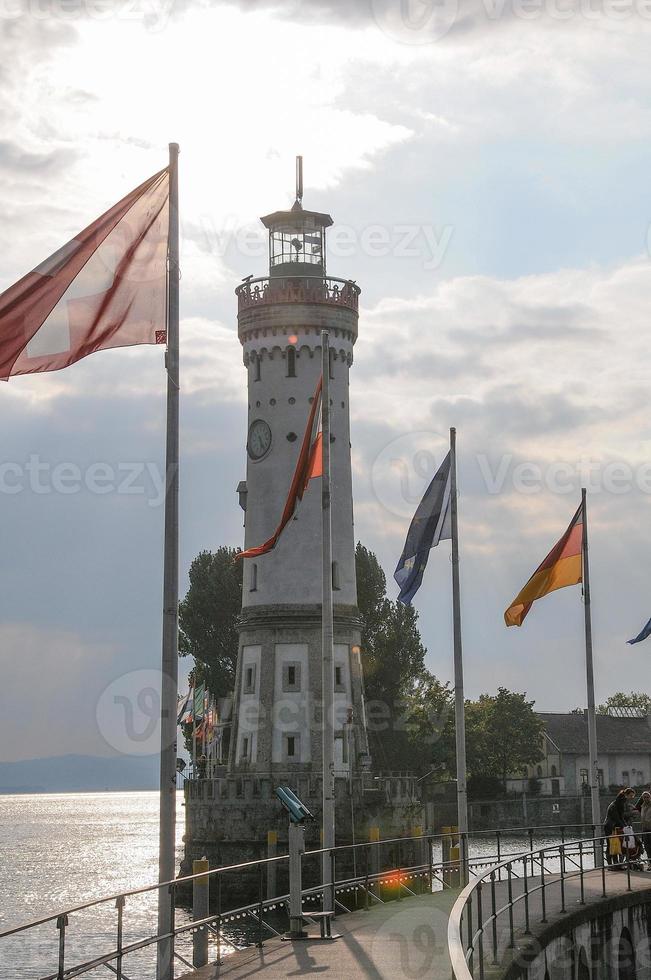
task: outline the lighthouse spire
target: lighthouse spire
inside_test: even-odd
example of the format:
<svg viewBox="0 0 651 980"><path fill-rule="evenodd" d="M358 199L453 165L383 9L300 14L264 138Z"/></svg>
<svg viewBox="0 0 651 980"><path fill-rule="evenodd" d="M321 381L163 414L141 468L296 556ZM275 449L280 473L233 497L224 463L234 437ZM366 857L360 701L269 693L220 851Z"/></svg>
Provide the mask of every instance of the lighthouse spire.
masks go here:
<svg viewBox="0 0 651 980"><path fill-rule="evenodd" d="M302 209L303 187L303 157L300 155L296 157L296 199L294 207L296 209Z"/></svg>

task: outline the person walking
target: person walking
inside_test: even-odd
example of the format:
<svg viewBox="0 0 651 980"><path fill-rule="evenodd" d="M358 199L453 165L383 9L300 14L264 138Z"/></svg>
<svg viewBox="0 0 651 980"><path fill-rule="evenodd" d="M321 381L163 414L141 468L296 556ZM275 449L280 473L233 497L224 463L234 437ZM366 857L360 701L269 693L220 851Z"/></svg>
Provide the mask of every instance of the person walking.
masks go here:
<svg viewBox="0 0 651 980"><path fill-rule="evenodd" d="M627 787L620 791L608 807L603 828L604 835L607 839L606 844L606 858L608 865L620 865L623 859L621 840L623 827L629 824L634 807L633 800L635 793L631 788Z"/></svg>
<svg viewBox="0 0 651 980"><path fill-rule="evenodd" d="M637 804L637 808L640 812L641 828L641 836L648 863L651 869L651 792L645 790Z"/></svg>

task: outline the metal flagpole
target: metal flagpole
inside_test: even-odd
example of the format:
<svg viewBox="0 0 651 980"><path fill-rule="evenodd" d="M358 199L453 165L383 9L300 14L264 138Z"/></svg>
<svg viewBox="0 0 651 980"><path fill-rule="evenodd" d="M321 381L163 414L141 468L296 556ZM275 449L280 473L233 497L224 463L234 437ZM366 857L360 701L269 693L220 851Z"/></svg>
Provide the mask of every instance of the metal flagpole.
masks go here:
<svg viewBox="0 0 651 980"><path fill-rule="evenodd" d="M332 568L331 547L332 543L330 470L329 334L325 330L321 332L322 344L322 457L323 461L322 490L322 748L323 770L323 812L322 819L323 837L322 848L327 849L335 846L335 790L334 767L334 677ZM323 911L334 911L334 884L332 880L332 863L330 854L327 850L322 857Z"/></svg>
<svg viewBox="0 0 651 980"><path fill-rule="evenodd" d="M588 734L590 769L590 785L592 820L597 832L601 825L601 814L598 769L598 753L594 677L594 670L592 640L589 563L588 554L588 529L586 488L582 488L583 543L582 548L582 570L584 605L588 713Z"/></svg>
<svg viewBox="0 0 651 980"><path fill-rule="evenodd" d="M178 144L172 142L169 146L169 187L168 296L167 350L166 355L167 385L166 488L165 493L163 615L161 690L160 815L159 834L159 882L172 881L175 876L177 725L176 709L178 681L178 546L179 434L179 273ZM163 888L159 890L158 935L170 935L174 924L173 889ZM171 937L157 944L157 980L173 980L174 943Z"/></svg>
<svg viewBox="0 0 651 980"><path fill-rule="evenodd" d="M468 883L467 847L468 817L466 768L465 708L461 624L459 561L457 497L456 450L456 428L450 428L450 470L451 476L450 493L452 553L453 621L454 668L455 684L455 719L456 741L458 825L461 838L461 853L463 885Z"/></svg>

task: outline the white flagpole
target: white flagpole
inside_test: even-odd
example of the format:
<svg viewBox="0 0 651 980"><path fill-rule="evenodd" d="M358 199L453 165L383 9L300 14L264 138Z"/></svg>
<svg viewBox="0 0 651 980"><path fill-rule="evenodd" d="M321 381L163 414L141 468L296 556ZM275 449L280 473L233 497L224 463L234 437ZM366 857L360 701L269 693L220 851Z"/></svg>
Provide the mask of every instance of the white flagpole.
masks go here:
<svg viewBox="0 0 651 980"><path fill-rule="evenodd" d="M329 334L324 329L321 333L322 345L322 451L323 455L322 496L322 720L323 810L322 819L323 837L322 848L327 849L335 847L335 788L334 765L334 681L332 563L331 551L332 541L330 480L330 463ZM330 853L326 850L322 858L323 911L334 911L334 889L332 879L332 865Z"/></svg>
<svg viewBox="0 0 651 980"><path fill-rule="evenodd" d="M179 391L179 271L178 144L172 142L169 146L169 179L168 300L167 347L166 357L167 383L166 490L165 494L163 616L161 687L160 816L159 833L159 882L172 881L175 876L177 726L176 709L178 690L178 587ZM158 935L170 935L174 924L173 893L169 888L160 888L159 893L158 918ZM174 980L174 942L172 937L157 944L157 980Z"/></svg>
<svg viewBox="0 0 651 980"><path fill-rule="evenodd" d="M588 731L592 822L595 826L595 832L598 836L601 820L600 792L598 774L598 753L594 675L592 636L588 538L587 497L585 488L582 488L582 516L583 520L582 571L584 602L584 615L586 658L587 693L588 703Z"/></svg>
<svg viewBox="0 0 651 980"><path fill-rule="evenodd" d="M458 824L461 837L461 850L463 885L468 884L467 849L468 817L466 765L465 709L461 624L458 527L457 500L456 447L456 428L450 428L450 454L451 484L450 501L451 513L453 609L454 674L455 678L455 712Z"/></svg>

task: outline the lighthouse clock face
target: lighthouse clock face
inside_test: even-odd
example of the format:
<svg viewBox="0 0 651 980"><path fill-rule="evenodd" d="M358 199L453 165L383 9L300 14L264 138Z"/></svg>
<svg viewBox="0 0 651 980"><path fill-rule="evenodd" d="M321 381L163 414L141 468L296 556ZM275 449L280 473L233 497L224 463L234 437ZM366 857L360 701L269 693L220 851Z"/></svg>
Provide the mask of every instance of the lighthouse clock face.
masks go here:
<svg viewBox="0 0 651 980"><path fill-rule="evenodd" d="M272 436L270 428L268 424L263 420L259 419L252 422L249 431L247 443L247 450L250 458L255 461L260 459L266 455L271 446Z"/></svg>

